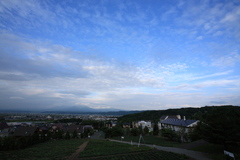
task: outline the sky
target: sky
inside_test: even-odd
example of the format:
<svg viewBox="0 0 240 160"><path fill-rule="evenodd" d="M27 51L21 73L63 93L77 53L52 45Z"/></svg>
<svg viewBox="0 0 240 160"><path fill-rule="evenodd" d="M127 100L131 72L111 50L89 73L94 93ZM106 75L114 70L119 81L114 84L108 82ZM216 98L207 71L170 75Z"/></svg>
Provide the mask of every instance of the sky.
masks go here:
<svg viewBox="0 0 240 160"><path fill-rule="evenodd" d="M208 105L240 105L240 0L194 0L190 1L182 0L74 0L26 0L22 1L16 0L0 0L0 109L45 110L56 108L87 107L98 109L112 108L126 110L159 110L171 108L194 107L200 107Z"/></svg>

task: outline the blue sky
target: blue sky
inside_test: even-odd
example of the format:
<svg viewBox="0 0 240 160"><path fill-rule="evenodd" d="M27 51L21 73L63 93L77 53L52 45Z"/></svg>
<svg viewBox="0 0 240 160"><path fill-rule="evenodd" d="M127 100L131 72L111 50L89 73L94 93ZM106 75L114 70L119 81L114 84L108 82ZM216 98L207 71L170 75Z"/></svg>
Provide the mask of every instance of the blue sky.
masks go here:
<svg viewBox="0 0 240 160"><path fill-rule="evenodd" d="M0 5L0 109L16 109L45 110L58 107L68 108L69 106L99 108L114 108L128 110L153 110L186 107L199 107L207 105L240 105L240 0L205 0L201 1L161 0L137 0L133 1L109 0L53 1L27 0L23 1L11 0L1 0Z"/></svg>

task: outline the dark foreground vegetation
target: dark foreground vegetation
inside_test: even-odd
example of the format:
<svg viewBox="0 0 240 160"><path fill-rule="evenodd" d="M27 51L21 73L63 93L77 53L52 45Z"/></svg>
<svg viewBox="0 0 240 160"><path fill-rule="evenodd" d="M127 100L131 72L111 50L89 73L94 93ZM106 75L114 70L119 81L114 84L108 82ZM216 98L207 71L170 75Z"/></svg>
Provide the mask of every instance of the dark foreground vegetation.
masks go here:
<svg viewBox="0 0 240 160"><path fill-rule="evenodd" d="M44 143L37 144L25 149L20 150L8 151L0 151L0 159L5 160L53 160L66 160L71 154L75 152L80 145L84 142L85 142L85 139L75 139L65 140L61 139L63 140L51 140Z"/></svg>

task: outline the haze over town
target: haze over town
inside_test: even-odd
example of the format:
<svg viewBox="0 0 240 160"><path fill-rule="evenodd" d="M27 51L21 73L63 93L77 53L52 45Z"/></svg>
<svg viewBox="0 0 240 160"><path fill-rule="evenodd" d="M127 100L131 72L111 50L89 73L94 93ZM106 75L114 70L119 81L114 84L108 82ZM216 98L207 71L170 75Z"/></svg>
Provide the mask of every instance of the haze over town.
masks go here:
<svg viewBox="0 0 240 160"><path fill-rule="evenodd" d="M20 1L10 0L1 0L0 5L0 109L33 110L69 109L74 108L88 107L98 109L114 108L124 110L154 110L185 107L199 107L207 105L240 105L240 0L202 1L160 0L106 1L95 0L89 1L57 1L51 0L47 1L29 0Z"/></svg>

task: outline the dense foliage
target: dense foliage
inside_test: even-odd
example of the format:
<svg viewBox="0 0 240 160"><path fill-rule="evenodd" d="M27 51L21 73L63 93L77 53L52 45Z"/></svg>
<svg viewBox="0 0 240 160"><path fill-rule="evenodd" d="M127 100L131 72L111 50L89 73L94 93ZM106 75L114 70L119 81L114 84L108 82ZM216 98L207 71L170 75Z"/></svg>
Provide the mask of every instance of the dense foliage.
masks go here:
<svg viewBox="0 0 240 160"><path fill-rule="evenodd" d="M189 108L173 109L154 111L147 111L139 113L124 116L120 117L118 123L121 124L127 122L137 121L142 120L149 120L156 123L162 115L175 115L180 114L178 115L184 116L188 119L196 119L202 121L194 130L190 130L189 134L187 135L191 140L195 140L203 138L212 143L223 144L223 145L230 144L234 146L239 146L240 142L240 106L234 106L228 105L230 106L208 106L200 108ZM176 134L169 130L163 130L163 135L169 139L179 139ZM138 135L136 129L134 129L132 135ZM155 129L153 134L157 134L157 130ZM186 136L185 134L180 136Z"/></svg>
<svg viewBox="0 0 240 160"><path fill-rule="evenodd" d="M29 136L24 136L18 137L12 136L4 137L0 137L0 151L2 150L6 151L8 150L12 150L23 149L39 143L45 142L52 139L57 140L65 139L67 140L71 139L75 139L79 138L77 133L76 130L71 134L67 131L65 134L62 130L58 130L57 132L50 132L50 131L46 134L42 134L34 133L33 135ZM81 135L81 138L87 138L90 134L90 136L94 134L94 133L93 129L87 127Z"/></svg>
<svg viewBox="0 0 240 160"><path fill-rule="evenodd" d="M65 160L75 152L82 143L86 141L86 139L73 139L67 140L61 139L63 140L51 140L43 143L37 144L27 148L19 150L9 151L0 151L0 159L3 160L51 160Z"/></svg>
<svg viewBox="0 0 240 160"><path fill-rule="evenodd" d="M201 119L202 115L203 114L211 110L216 107L212 106L205 106L207 107L195 108L186 108L174 109L162 110L146 111L138 113L126 115L123 116L118 119L119 124L122 124L128 122L144 120L149 120L153 122L158 122L161 116L166 115L179 115L184 116L188 119Z"/></svg>
<svg viewBox="0 0 240 160"><path fill-rule="evenodd" d="M212 143L225 145L224 146L226 147L231 146L239 147L240 141L240 107L228 107L224 106L222 107L218 107L214 108L210 111L202 115L202 121L196 129L201 135L200 136L208 141Z"/></svg>
<svg viewBox="0 0 240 160"><path fill-rule="evenodd" d="M11 136L7 137L0 137L0 150L8 150L23 149L38 143L44 142L50 139L50 137L48 136L35 134L31 136L21 137L15 137Z"/></svg>

